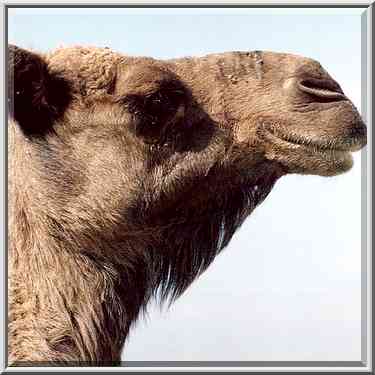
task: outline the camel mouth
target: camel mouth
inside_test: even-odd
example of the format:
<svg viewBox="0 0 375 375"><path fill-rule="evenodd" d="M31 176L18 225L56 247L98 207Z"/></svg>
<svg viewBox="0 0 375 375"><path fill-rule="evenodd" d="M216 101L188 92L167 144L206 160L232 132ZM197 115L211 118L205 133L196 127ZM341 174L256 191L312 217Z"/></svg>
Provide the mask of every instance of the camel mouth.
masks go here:
<svg viewBox="0 0 375 375"><path fill-rule="evenodd" d="M315 102L330 103L328 102L343 101L348 100L339 85L335 81L319 79L309 78L299 82L298 86L301 91L308 94L313 97Z"/></svg>
<svg viewBox="0 0 375 375"><path fill-rule="evenodd" d="M314 143L308 140L303 141L299 138L297 142L285 139L270 131L266 131L262 132L262 139L271 147L265 147L265 159L277 161L286 168L287 173L313 174L323 176L334 176L349 171L353 165L353 158L351 151L329 147L326 144Z"/></svg>
<svg viewBox="0 0 375 375"><path fill-rule="evenodd" d="M339 174L350 170L353 165L353 158L350 150L346 149L332 147L327 144L322 144L318 142L313 142L309 140L304 140L300 138L296 139L292 139L289 137L281 137L274 132L270 131L264 131L263 138L267 143L272 145L271 151L266 151L266 157L275 160L279 160L279 162L289 168L297 168L300 173L318 174L324 176L330 176Z"/></svg>
<svg viewBox="0 0 375 375"><path fill-rule="evenodd" d="M305 138L280 135L280 133L273 130L266 129L265 137L268 142L277 146L282 149L286 149L293 151L297 154L313 155L315 158L328 161L342 161L351 164L353 159L351 153L353 151L353 147L336 147L332 144L318 142ZM360 147L355 147L359 149Z"/></svg>
<svg viewBox="0 0 375 375"><path fill-rule="evenodd" d="M329 154L337 153L340 155L344 153L349 153L357 151L361 149L364 145L362 133L357 136L355 136L348 138L344 141L340 140L340 141L332 139L328 140L324 140L316 138L309 138L294 134L286 134L281 130L276 128L268 127L265 131L275 137L277 142L282 142L291 146L292 147L300 146L301 147L317 153L331 153Z"/></svg>

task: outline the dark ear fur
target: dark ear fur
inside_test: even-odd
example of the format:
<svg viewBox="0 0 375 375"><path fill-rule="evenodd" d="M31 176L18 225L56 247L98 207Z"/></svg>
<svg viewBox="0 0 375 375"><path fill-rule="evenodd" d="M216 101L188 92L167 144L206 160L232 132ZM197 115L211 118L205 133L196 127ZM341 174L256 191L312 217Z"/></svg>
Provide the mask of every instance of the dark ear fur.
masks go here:
<svg viewBox="0 0 375 375"><path fill-rule="evenodd" d="M142 64L130 69L116 90L120 95L120 100L134 117L134 130L137 135L143 137L146 142L151 143L162 142L168 134L168 132L176 132L169 128L176 126L183 116L190 97L187 90L176 76L170 71L151 65Z"/></svg>
<svg viewBox="0 0 375 375"><path fill-rule="evenodd" d="M63 78L49 73L46 62L37 54L25 50L13 45L9 45L8 50L8 93L9 113L19 124L26 135L41 135L52 129L52 124L58 117L62 115L70 100L69 90L69 86Z"/></svg>

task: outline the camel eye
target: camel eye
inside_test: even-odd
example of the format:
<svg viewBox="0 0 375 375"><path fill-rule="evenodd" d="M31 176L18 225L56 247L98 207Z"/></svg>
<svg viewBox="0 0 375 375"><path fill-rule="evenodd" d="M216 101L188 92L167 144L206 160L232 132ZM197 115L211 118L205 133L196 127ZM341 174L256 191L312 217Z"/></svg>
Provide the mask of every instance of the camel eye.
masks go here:
<svg viewBox="0 0 375 375"><path fill-rule="evenodd" d="M146 98L145 103L145 111L151 116L158 119L161 121L166 120L170 117L174 115L182 103L184 102L185 94L184 92L179 90L174 90L162 89L157 92L153 94Z"/></svg>

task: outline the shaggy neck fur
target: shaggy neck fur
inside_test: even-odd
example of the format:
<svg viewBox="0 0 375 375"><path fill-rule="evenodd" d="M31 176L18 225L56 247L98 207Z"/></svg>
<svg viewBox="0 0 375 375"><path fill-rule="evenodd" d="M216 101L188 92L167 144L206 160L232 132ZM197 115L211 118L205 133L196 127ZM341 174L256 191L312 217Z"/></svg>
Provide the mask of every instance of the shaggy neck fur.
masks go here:
<svg viewBox="0 0 375 375"><path fill-rule="evenodd" d="M9 337L10 363L22 365L30 362L44 364L113 365L120 361L122 348L130 327L152 296L173 300L183 293L193 280L205 270L221 249L225 247L235 231L256 206L264 199L279 176L278 171L268 168L269 172L266 176L261 165L254 172L247 184L237 174L221 165L220 174L222 181L218 181L218 167L213 164L199 187L201 195L191 188L183 192L185 201L173 204L160 215L156 206L154 211L155 217L138 217L142 222L142 231L139 222L131 233L123 228L104 234L77 217L70 221L59 213L60 221L56 220L53 205L40 205L46 198L32 185L38 177L38 170L29 169L28 159L33 150L27 139L23 139L15 126L12 137L19 138L10 142L10 188L9 192L10 208L10 240ZM185 205L186 200L191 201L189 206ZM17 160L16 166L12 161Z"/></svg>
<svg viewBox="0 0 375 375"><path fill-rule="evenodd" d="M92 364L103 364L104 359L109 365L120 360L121 349L131 321L135 316L136 312L129 307L126 311L124 300L120 298L126 285L126 273L122 273L120 268L115 269L95 258L88 256L72 236L68 242L65 237L70 236L69 228L64 228L64 222L55 222L50 207L40 204L42 195L34 186L38 171L31 168L28 160L33 151L30 143L21 136L17 127L13 125L10 129L9 156L9 229L9 342L10 364L24 365L31 362L35 365L50 362L57 364L88 361Z"/></svg>

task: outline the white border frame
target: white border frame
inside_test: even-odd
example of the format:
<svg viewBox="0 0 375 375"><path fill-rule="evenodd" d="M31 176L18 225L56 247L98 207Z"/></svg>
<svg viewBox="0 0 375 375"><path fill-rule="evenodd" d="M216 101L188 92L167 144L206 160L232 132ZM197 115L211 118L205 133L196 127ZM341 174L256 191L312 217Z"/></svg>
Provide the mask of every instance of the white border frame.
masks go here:
<svg viewBox="0 0 375 375"><path fill-rule="evenodd" d="M2 143L4 147L0 167L3 178L1 189L2 220L4 224L0 230L0 241L2 248L0 259L0 273L4 276L2 286L0 290L0 304L4 307L0 313L0 345L0 371L6 373L34 372L38 373L55 372L59 373L68 372L81 372L106 373L110 372L129 373L145 373L203 372L226 373L230 372L273 373L284 372L288 373L303 372L373 373L373 310L372 268L374 260L372 256L372 164L372 146L373 134L372 130L373 118L372 110L373 96L373 42L372 38L374 31L372 23L375 12L375 4L370 1L331 0L328 4L325 0L305 1L291 0L287 1L267 0L253 2L245 0L237 0L234 4L224 0L218 1L210 0L203 2L196 0L178 3L174 0L167 0L162 3L154 1L141 3L135 0L122 1L116 0L106 3L94 0L77 3L73 0L57 1L46 0L32 3L13 0L9 1L0 0L1 8L0 12L1 36L1 46L2 58L0 62L1 73L0 78L2 83L0 95L3 99L0 104L0 113L3 123L0 134ZM6 367L7 329L6 309L7 303L7 261L6 257L7 211L7 188L5 184L7 180L7 148L6 131L7 123L5 103L6 94L5 49L7 36L6 11L7 6L41 7L50 6L76 6L117 6L136 5L141 7L154 6L174 6L185 7L222 6L231 7L240 6L301 7L363 7L365 11L362 15L366 30L365 40L366 52L366 66L364 72L362 93L363 101L363 115L368 126L368 139L367 156L364 152L363 163L368 168L362 180L365 185L367 196L366 204L362 208L367 223L366 232L366 247L362 252L362 261L367 271L363 278L362 284L363 308L363 328L367 333L362 342L366 346L362 366L354 367L294 366L272 367L268 366L256 367L172 367L62 367Z"/></svg>

